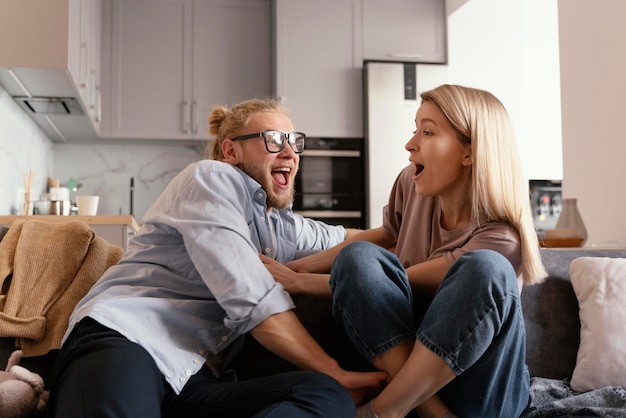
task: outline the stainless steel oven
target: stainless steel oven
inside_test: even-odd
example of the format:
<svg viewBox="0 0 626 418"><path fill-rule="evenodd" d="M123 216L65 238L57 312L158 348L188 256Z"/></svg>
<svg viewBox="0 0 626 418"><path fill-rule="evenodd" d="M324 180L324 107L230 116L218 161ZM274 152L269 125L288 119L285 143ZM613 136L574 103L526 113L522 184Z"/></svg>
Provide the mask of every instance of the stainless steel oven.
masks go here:
<svg viewBox="0 0 626 418"><path fill-rule="evenodd" d="M296 184L295 197L293 208L296 213L332 224L339 224L349 227L365 229L366 216L365 211L366 202L365 195L364 139L360 138L306 138L305 149L300 156L300 169L296 177Z"/></svg>

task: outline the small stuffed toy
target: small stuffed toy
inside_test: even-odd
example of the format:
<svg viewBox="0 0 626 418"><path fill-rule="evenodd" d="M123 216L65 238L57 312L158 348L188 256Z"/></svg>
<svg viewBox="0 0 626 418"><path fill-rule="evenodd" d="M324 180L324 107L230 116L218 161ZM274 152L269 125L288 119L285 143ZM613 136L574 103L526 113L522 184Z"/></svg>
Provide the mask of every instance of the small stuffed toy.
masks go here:
<svg viewBox="0 0 626 418"><path fill-rule="evenodd" d="M42 378L38 374L31 372L25 368L18 365L22 355L22 351L18 350L11 354L5 371L0 371L0 417L5 418L22 418L39 416L43 416L45 409L47 400L49 393L44 390L44 383Z"/></svg>

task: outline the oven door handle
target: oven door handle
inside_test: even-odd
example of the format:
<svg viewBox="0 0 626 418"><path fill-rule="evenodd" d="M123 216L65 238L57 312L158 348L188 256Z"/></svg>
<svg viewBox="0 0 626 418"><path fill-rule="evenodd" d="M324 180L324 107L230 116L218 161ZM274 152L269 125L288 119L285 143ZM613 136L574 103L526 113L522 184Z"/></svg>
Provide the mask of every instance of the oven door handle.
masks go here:
<svg viewBox="0 0 626 418"><path fill-rule="evenodd" d="M299 155L303 156L314 157L350 157L357 158L361 155L360 151L356 150L326 150L306 149Z"/></svg>
<svg viewBox="0 0 626 418"><path fill-rule="evenodd" d="M303 210L301 211L294 211L294 213L298 214L304 217L311 218L361 218L361 211L343 211L321 210Z"/></svg>

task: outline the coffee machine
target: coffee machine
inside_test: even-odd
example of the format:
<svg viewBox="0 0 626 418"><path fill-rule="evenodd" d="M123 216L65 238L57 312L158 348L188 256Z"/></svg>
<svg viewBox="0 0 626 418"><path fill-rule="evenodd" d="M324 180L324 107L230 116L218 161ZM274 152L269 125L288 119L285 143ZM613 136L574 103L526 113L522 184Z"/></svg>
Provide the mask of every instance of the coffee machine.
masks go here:
<svg viewBox="0 0 626 418"><path fill-rule="evenodd" d="M530 180L529 184L532 208L535 225L539 238L542 238L545 230L555 228L562 209L562 197L561 180Z"/></svg>

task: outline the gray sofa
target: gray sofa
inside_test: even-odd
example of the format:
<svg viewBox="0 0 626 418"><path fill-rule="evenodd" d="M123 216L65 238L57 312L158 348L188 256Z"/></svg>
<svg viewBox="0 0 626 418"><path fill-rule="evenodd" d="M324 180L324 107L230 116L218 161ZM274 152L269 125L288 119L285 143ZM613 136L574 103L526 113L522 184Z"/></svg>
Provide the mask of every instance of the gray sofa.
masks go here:
<svg viewBox="0 0 626 418"><path fill-rule="evenodd" d="M578 315L578 304L569 279L569 267L572 260L577 257L586 256L617 257L626 258L626 251L582 249L542 249L541 252L544 263L549 273L549 278L541 284L524 288L522 298L527 334L527 362L532 376L553 379L567 379L571 377L575 364L580 335L580 323ZM309 331L330 354L337 354L337 343L328 300L302 296L294 298L297 307L295 311ZM242 352L234 359L232 365L240 379L244 379L292 369L293 367L260 347L253 339L247 338ZM55 353L53 352L45 356L34 358L26 358L22 360L22 365L42 375L46 381L51 373L51 366ZM10 353L15 350L14 339L7 337L0 339L0 365L5 364Z"/></svg>
<svg viewBox="0 0 626 418"><path fill-rule="evenodd" d="M570 281L570 262L577 257L599 257L626 258L626 250L599 250L579 248L571 249L541 249L541 255L550 276L542 284L525 287L521 293L527 338L527 363L532 377L530 405L522 418L581 417L626 418L626 389L609 387L584 393L574 393L568 385L575 367L580 337L580 324L577 300ZM329 301L310 297L295 297L296 312L309 331L330 354L337 355L338 347ZM240 378L249 378L279 371L294 369L277 357L269 353L251 339L247 339L243 350L233 364Z"/></svg>
<svg viewBox="0 0 626 418"><path fill-rule="evenodd" d="M574 258L596 256L626 258L626 250L597 250L580 248L572 249L553 249L543 248L540 253L550 276L543 283L532 286L525 286L522 293L522 299L527 337L527 363L532 376L556 379L566 379L571 377L575 366L580 334L580 323L578 313L578 304L569 277L569 265ZM296 312L309 331L329 353L337 354L337 345L329 300L298 296L294 298L296 305ZM247 341L244 352L238 357L235 365L240 377L252 377L282 368L289 368L278 360L266 355L253 341ZM259 361L260 354L264 357L264 361Z"/></svg>

